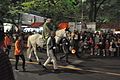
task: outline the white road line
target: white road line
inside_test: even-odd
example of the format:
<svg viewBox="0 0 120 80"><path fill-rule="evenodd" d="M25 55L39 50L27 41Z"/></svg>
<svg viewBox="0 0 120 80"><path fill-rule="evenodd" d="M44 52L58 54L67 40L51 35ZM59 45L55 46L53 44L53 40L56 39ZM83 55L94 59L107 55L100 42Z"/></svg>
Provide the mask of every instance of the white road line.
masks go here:
<svg viewBox="0 0 120 80"><path fill-rule="evenodd" d="M86 71L98 73L102 74L106 74L110 75L119 76L120 78L120 74L119 73L107 72L100 71L96 70L84 70Z"/></svg>

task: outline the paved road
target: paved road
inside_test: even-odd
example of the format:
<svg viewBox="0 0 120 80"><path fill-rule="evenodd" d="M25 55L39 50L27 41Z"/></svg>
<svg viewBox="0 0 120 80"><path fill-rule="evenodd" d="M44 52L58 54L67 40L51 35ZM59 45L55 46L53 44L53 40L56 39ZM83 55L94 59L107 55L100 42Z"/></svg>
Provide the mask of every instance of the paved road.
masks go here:
<svg viewBox="0 0 120 80"><path fill-rule="evenodd" d="M27 71L25 72L21 72L23 71L18 72L14 71L14 73L16 80L120 80L120 57L96 57L85 59L77 59L75 56L71 55L70 58L71 64L67 64L62 61L63 62L58 61L59 67L61 71L60 73L54 73L51 71L53 67L52 68L52 64L49 64L48 67L50 70L48 71L43 71L43 68L39 65L35 61L31 63L32 62L26 61L26 64L27 62L26 67ZM45 53L39 53L40 57L40 59L42 62L43 63L46 59L47 58ZM11 62L13 66L13 71L14 69L14 59L11 59ZM22 70L21 67L21 65L19 65L20 70Z"/></svg>

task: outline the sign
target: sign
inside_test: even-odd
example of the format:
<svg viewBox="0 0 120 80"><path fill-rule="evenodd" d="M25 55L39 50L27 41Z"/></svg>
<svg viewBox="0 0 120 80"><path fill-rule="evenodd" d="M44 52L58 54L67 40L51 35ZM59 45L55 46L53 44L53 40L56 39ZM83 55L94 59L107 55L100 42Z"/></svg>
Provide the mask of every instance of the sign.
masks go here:
<svg viewBox="0 0 120 80"><path fill-rule="evenodd" d="M26 24L30 25L35 22L44 22L44 17L38 16L33 14L23 13L22 16L22 24Z"/></svg>
<svg viewBox="0 0 120 80"><path fill-rule="evenodd" d="M87 29L90 31L95 31L96 29L96 23L94 22L91 22L87 23Z"/></svg>

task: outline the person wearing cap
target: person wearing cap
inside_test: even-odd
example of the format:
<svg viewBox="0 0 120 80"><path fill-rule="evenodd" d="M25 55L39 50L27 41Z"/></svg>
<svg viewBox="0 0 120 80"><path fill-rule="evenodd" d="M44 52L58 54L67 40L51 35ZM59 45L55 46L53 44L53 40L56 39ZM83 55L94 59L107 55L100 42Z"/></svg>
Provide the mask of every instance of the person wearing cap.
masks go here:
<svg viewBox="0 0 120 80"><path fill-rule="evenodd" d="M51 36L47 39L47 54L48 58L47 59L43 65L43 67L46 67L49 62L52 61L53 62L53 66L54 70L52 71L56 72L59 71L58 68L57 61L55 55L56 44L55 37L55 32L51 32Z"/></svg>
<svg viewBox="0 0 120 80"><path fill-rule="evenodd" d="M9 58L7 54L5 54L4 49L4 34L3 30L4 32L3 27L3 25L0 21L0 80L15 80L13 72L11 62L10 64Z"/></svg>

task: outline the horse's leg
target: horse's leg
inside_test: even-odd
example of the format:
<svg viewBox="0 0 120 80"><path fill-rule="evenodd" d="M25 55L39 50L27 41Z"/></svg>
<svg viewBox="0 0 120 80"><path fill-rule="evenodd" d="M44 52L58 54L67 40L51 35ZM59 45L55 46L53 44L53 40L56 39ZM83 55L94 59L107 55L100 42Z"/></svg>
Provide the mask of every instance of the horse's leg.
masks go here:
<svg viewBox="0 0 120 80"><path fill-rule="evenodd" d="M29 52L31 53L27 53L30 55L28 55L28 59L31 59L32 54L33 50L33 48L29 48Z"/></svg>
<svg viewBox="0 0 120 80"><path fill-rule="evenodd" d="M28 47L27 52L27 58L29 58L30 51L30 47Z"/></svg>
<svg viewBox="0 0 120 80"><path fill-rule="evenodd" d="M33 46L34 54L38 62L39 62L39 59L37 53L36 46L37 45Z"/></svg>
<svg viewBox="0 0 120 80"><path fill-rule="evenodd" d="M27 45L28 49L27 50L27 56L29 60L31 59L31 55L33 50L32 47L30 40L30 38L28 38Z"/></svg>

